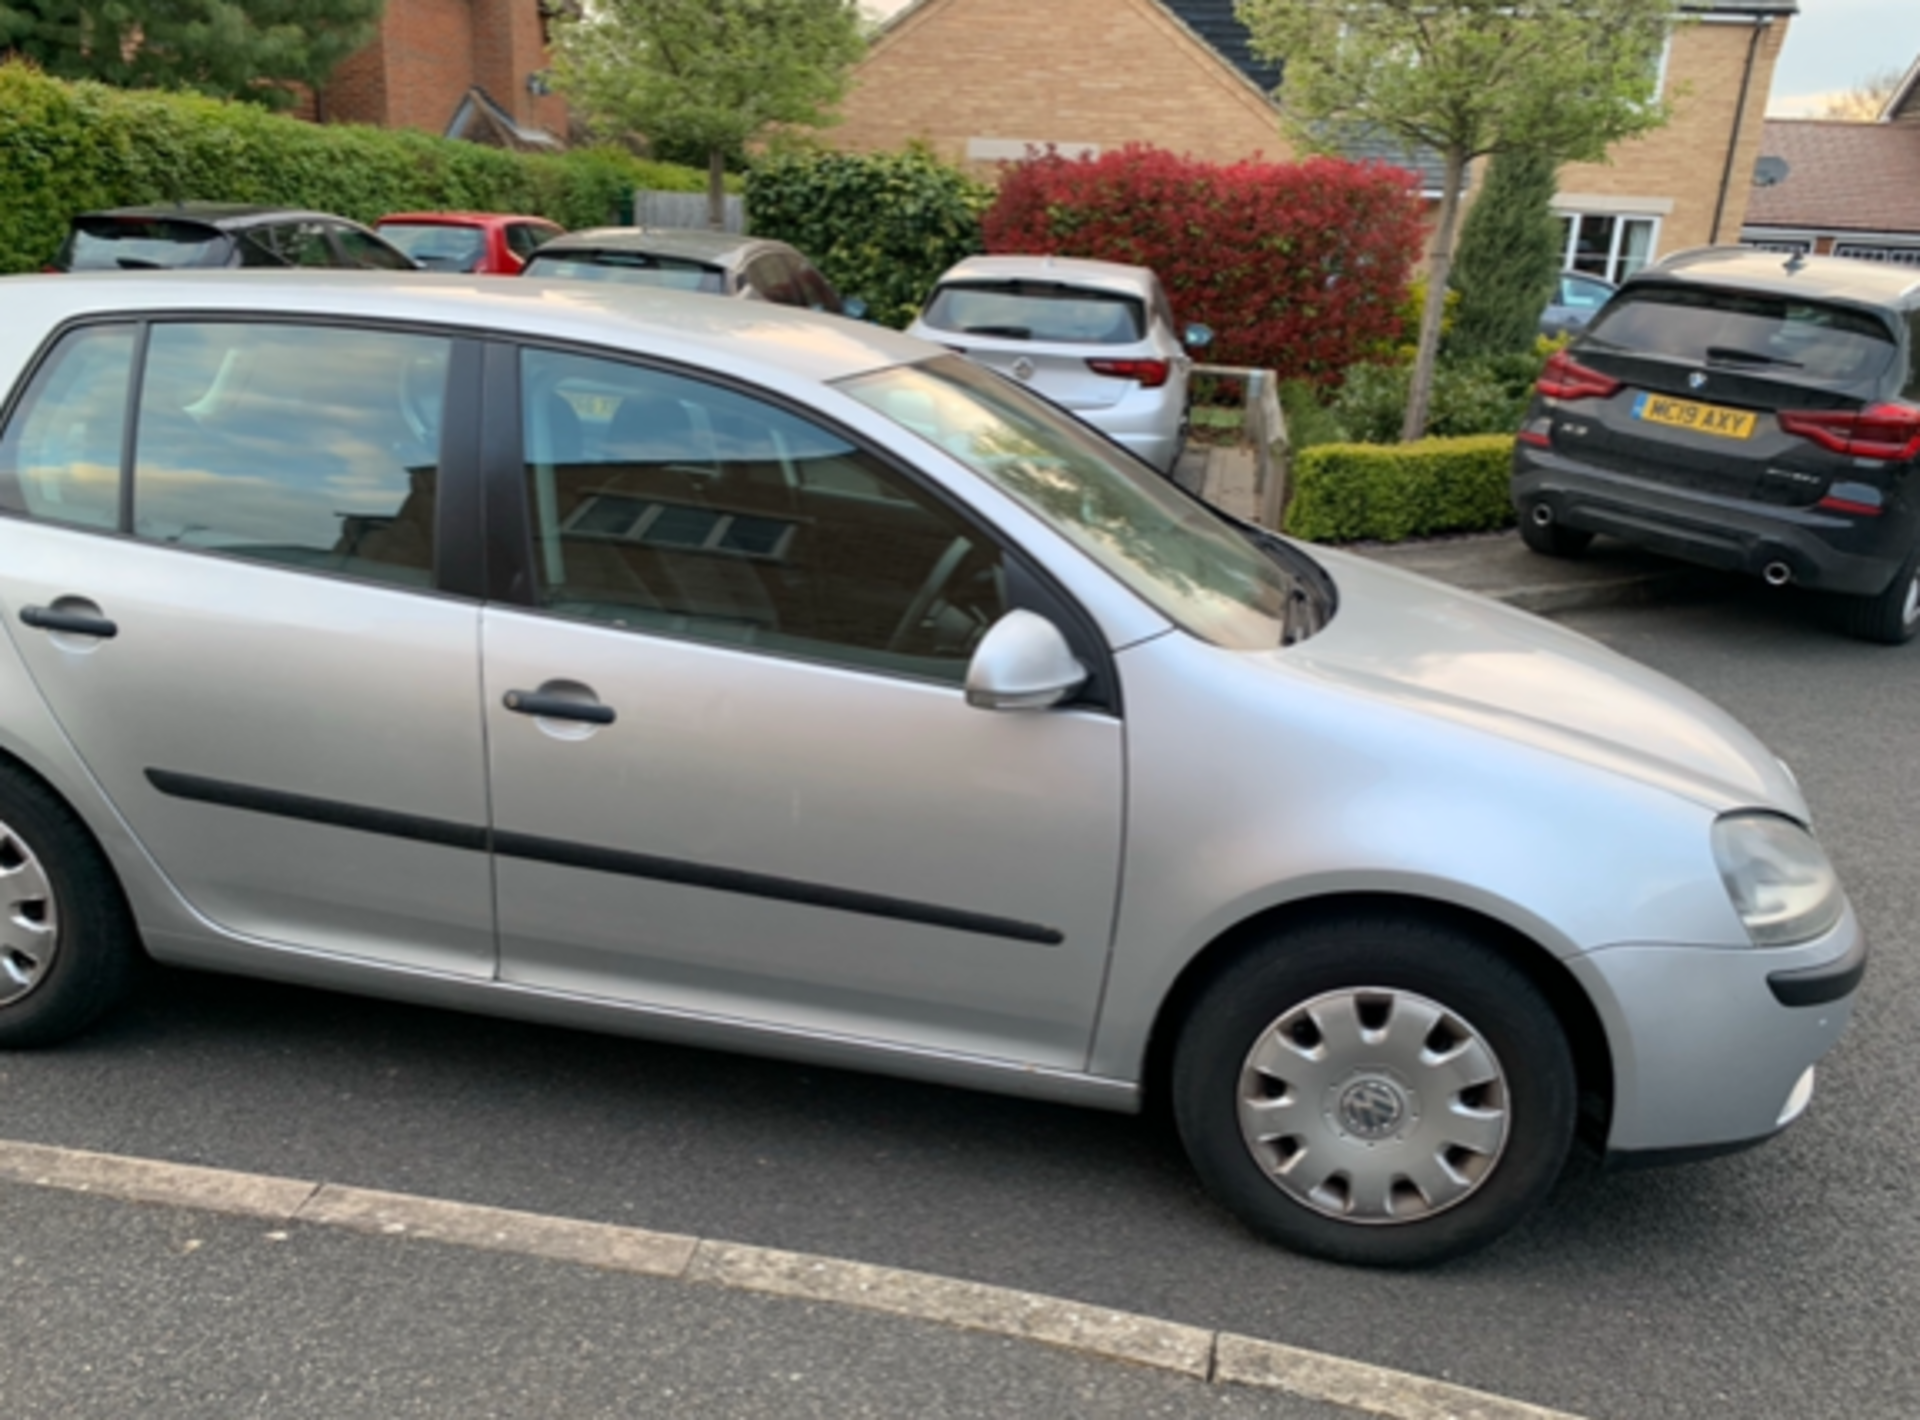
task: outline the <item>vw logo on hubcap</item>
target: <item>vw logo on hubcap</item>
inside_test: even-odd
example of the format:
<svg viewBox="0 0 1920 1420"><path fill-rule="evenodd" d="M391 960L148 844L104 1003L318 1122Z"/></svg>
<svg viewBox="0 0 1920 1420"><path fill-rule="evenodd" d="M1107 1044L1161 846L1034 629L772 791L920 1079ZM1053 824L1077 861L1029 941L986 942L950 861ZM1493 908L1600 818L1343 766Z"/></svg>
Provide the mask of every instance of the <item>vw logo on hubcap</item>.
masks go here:
<svg viewBox="0 0 1920 1420"><path fill-rule="evenodd" d="M1340 1125L1353 1136L1370 1141L1384 1139L1396 1132L1406 1115L1406 1102L1400 1090L1390 1082L1379 1078L1363 1078L1352 1083L1340 1094L1337 1104Z"/></svg>

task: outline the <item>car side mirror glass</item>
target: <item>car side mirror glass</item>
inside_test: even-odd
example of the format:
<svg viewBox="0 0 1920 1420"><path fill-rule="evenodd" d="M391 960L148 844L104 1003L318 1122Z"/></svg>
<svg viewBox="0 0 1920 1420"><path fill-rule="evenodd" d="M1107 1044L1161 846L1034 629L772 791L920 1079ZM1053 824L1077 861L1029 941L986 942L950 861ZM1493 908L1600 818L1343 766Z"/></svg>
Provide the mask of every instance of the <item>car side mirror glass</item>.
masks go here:
<svg viewBox="0 0 1920 1420"><path fill-rule="evenodd" d="M850 297L842 299L841 312L846 318L858 321L866 320L869 315L870 308L866 300L856 297Z"/></svg>
<svg viewBox="0 0 1920 1420"><path fill-rule="evenodd" d="M964 681L968 703L978 708L997 710L1040 710L1059 704L1084 684L1089 672L1073 655L1064 634L1047 618L1020 608L1007 613L991 627L975 649Z"/></svg>
<svg viewBox="0 0 1920 1420"><path fill-rule="evenodd" d="M1215 335L1209 326L1199 323L1191 323L1186 328L1183 339L1186 346L1191 349L1202 350L1211 345Z"/></svg>

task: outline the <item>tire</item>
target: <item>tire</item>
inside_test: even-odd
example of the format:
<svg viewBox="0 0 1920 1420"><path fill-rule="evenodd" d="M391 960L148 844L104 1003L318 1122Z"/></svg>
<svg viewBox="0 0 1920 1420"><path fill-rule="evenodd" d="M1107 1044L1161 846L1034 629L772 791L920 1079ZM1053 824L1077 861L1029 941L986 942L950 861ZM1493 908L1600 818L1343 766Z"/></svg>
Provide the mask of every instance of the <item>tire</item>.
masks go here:
<svg viewBox="0 0 1920 1420"><path fill-rule="evenodd" d="M1228 966L1197 996L1175 1043L1171 1094L1176 1123L1189 1157L1210 1193L1255 1232L1294 1251L1343 1263L1389 1267L1426 1266L1485 1246L1515 1226L1547 1196L1568 1157L1577 1116L1577 1077L1566 1035L1540 989L1504 956L1467 932L1408 918L1355 916L1320 921L1266 940Z"/></svg>
<svg viewBox="0 0 1920 1420"><path fill-rule="evenodd" d="M0 1048L26 1048L57 1043L81 1032L126 993L137 957L134 933L120 888L99 847L76 817L41 785L12 767L0 766Z"/></svg>
<svg viewBox="0 0 1920 1420"><path fill-rule="evenodd" d="M1574 558L1583 554L1592 542L1594 534L1587 531L1569 528L1556 521L1541 525L1534 522L1528 511L1522 509L1518 527L1521 538L1526 547L1538 554L1561 558Z"/></svg>
<svg viewBox="0 0 1920 1420"><path fill-rule="evenodd" d="M1871 642L1890 645L1904 644L1920 633L1920 546L1916 546L1895 574L1887 588L1877 595L1848 597L1841 600L1839 611L1841 628L1848 635Z"/></svg>

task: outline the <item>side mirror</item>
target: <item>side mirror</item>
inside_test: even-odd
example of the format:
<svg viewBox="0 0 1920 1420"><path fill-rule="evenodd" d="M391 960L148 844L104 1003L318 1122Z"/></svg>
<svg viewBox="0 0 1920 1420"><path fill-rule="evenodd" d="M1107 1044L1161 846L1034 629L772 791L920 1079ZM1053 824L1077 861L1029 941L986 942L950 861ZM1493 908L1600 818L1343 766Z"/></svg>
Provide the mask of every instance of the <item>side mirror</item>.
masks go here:
<svg viewBox="0 0 1920 1420"><path fill-rule="evenodd" d="M842 315L850 320L863 321L869 318L870 307L864 299L856 297L847 297L842 300Z"/></svg>
<svg viewBox="0 0 1920 1420"><path fill-rule="evenodd" d="M1210 327L1199 323L1191 323L1186 328L1183 339L1185 345L1192 350L1203 350L1212 344L1215 335Z"/></svg>
<svg viewBox="0 0 1920 1420"><path fill-rule="evenodd" d="M1087 671L1072 654L1064 635L1052 622L1034 612L1016 609L1007 613L989 629L972 656L964 685L969 705L992 710L1036 710L1049 708L1067 698L1087 680Z"/></svg>

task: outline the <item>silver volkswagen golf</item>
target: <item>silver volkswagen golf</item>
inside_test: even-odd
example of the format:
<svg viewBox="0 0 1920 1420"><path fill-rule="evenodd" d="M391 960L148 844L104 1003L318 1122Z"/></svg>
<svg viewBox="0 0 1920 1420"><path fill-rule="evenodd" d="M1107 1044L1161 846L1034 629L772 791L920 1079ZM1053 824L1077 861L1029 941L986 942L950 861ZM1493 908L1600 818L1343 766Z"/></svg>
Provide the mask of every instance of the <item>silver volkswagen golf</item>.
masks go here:
<svg viewBox="0 0 1920 1420"><path fill-rule="evenodd" d="M1489 1242L1548 1193L1581 1122L1610 1154L1653 1156L1726 1150L1771 1136L1803 1111L1863 975L1866 946L1788 770L1724 712L1585 639L1485 601L1220 518L1013 382L903 335L800 311L574 283L346 274L128 274L9 279L0 363L0 1047L67 1038L115 1001L142 950L160 961L1128 1111L1164 1098L1206 1185L1255 1232L1308 1253L1360 1263L1428 1263Z"/></svg>

